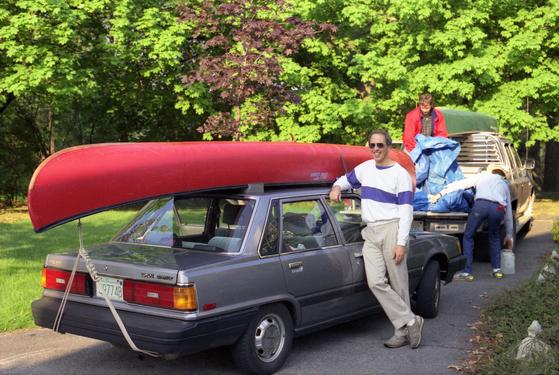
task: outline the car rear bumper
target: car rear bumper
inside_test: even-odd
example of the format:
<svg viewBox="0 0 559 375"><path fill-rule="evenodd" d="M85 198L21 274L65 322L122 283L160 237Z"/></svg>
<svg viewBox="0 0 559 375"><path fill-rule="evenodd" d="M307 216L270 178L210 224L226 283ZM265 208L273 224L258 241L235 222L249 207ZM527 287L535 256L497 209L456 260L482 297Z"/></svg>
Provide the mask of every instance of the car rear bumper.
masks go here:
<svg viewBox="0 0 559 375"><path fill-rule="evenodd" d="M188 354L219 346L233 344L245 330L258 309L249 310L197 321L188 321L123 311L118 311L121 318L130 336L138 348L164 354L175 353ZM121 346L128 346L126 341L108 307L90 305L71 301L67 301L59 331L106 341ZM32 312L36 324L46 328L52 328L61 300L49 297L43 297L32 303Z"/></svg>
<svg viewBox="0 0 559 375"><path fill-rule="evenodd" d="M444 281L447 283L451 282L455 273L459 271L464 269L466 265L466 256L464 255L460 255L449 260L448 263L448 270L446 275L446 279Z"/></svg>

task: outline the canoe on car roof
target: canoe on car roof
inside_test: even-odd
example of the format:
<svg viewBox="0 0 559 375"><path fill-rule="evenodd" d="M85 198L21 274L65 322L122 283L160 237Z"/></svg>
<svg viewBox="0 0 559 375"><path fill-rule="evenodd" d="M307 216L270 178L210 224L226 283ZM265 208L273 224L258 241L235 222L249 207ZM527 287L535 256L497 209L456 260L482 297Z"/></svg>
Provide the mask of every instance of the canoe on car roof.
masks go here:
<svg viewBox="0 0 559 375"><path fill-rule="evenodd" d="M78 146L57 152L41 163L32 177L28 192L29 212L34 230L39 232L75 219L127 204L167 195L230 187L243 187L250 184L285 185L330 183L359 164L372 158L368 147L326 144L308 144L289 142L179 142L173 143L113 143ZM392 150L392 158L405 167L415 180L414 166L408 156L400 150Z"/></svg>
<svg viewBox="0 0 559 375"><path fill-rule="evenodd" d="M499 127L497 119L487 114L482 113L448 108L437 108L443 113L448 133L450 135L458 133L471 132L497 132Z"/></svg>

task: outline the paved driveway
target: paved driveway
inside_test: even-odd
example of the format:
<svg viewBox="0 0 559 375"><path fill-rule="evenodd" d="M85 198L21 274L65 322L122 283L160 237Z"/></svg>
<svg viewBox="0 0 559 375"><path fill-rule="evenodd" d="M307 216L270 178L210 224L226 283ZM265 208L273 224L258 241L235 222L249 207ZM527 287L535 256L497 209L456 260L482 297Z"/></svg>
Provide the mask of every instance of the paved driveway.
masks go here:
<svg viewBox="0 0 559 375"><path fill-rule="evenodd" d="M377 315L296 339L291 355L280 374L408 374L419 375L456 374L447 366L459 362L466 354L471 345L469 339L473 333L470 327L479 317L480 307L488 303L491 298L504 290L515 286L532 275L541 263L542 258L556 247L551 238L551 220L537 220L531 232L520 242L517 251L516 274L497 281L490 277L490 265L486 263L474 263L475 283L454 282L442 288L441 308L438 318L426 321L422 346L414 351L408 347L390 350L383 347L382 340L392 334L390 323L384 315ZM127 350L113 347L106 343L70 335L60 335L45 329L33 329L0 335L0 374L77 374L81 375L98 374L213 374L236 374L227 350L222 348L170 361L150 358L142 358Z"/></svg>

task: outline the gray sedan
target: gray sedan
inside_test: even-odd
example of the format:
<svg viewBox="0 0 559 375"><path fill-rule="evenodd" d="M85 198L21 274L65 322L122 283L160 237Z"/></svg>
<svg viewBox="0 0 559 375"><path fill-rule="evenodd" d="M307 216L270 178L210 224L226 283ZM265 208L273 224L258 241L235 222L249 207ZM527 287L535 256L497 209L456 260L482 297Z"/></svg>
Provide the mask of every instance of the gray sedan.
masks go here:
<svg viewBox="0 0 559 375"><path fill-rule="evenodd" d="M279 370L289 354L294 337L380 311L380 307L367 286L363 264L359 194L344 194L341 203L327 200L327 187L261 188L252 186L245 190L227 190L165 197L150 201L109 243L82 250L82 256L76 264L77 251L47 255L42 277L43 297L32 304L34 320L40 326L52 328L55 323L59 331L90 337L166 357L191 353L230 344L236 364L246 372L266 374ZM450 283L454 273L463 268L465 261L456 237L417 231L410 236L408 263L413 310L427 319L438 314L441 281ZM58 312L66 288L69 292L62 315ZM70 283L74 265L76 270Z"/></svg>

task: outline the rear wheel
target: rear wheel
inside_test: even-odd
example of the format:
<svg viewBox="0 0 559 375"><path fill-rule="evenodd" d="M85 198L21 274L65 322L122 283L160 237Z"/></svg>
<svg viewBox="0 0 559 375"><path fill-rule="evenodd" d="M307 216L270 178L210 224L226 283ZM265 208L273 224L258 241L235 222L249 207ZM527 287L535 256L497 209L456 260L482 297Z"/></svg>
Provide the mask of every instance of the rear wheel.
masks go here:
<svg viewBox="0 0 559 375"><path fill-rule="evenodd" d="M291 348L293 337L293 323L290 315L287 309L281 304L262 307L251 322L245 332L233 347L233 357L236 364L243 371L254 374L269 374L278 371L283 365L289 354Z"/></svg>
<svg viewBox="0 0 559 375"><path fill-rule="evenodd" d="M524 215L529 217L530 218L526 223L520 230L517 237L522 238L532 229L534 217L533 219L533 212L535 201L535 193L533 192L530 197L529 200L528 208L527 209L524 213Z"/></svg>
<svg viewBox="0 0 559 375"><path fill-rule="evenodd" d="M533 218L534 206L536 198L535 192L532 192L530 196L528 206L524 214L525 215L529 215L530 218ZM530 221L531 223L531 220Z"/></svg>
<svg viewBox="0 0 559 375"><path fill-rule="evenodd" d="M437 316L439 307L440 297L440 266L438 262L434 260L430 260L424 270L423 275L415 293L416 300L415 303L415 313L425 318L433 318Z"/></svg>

